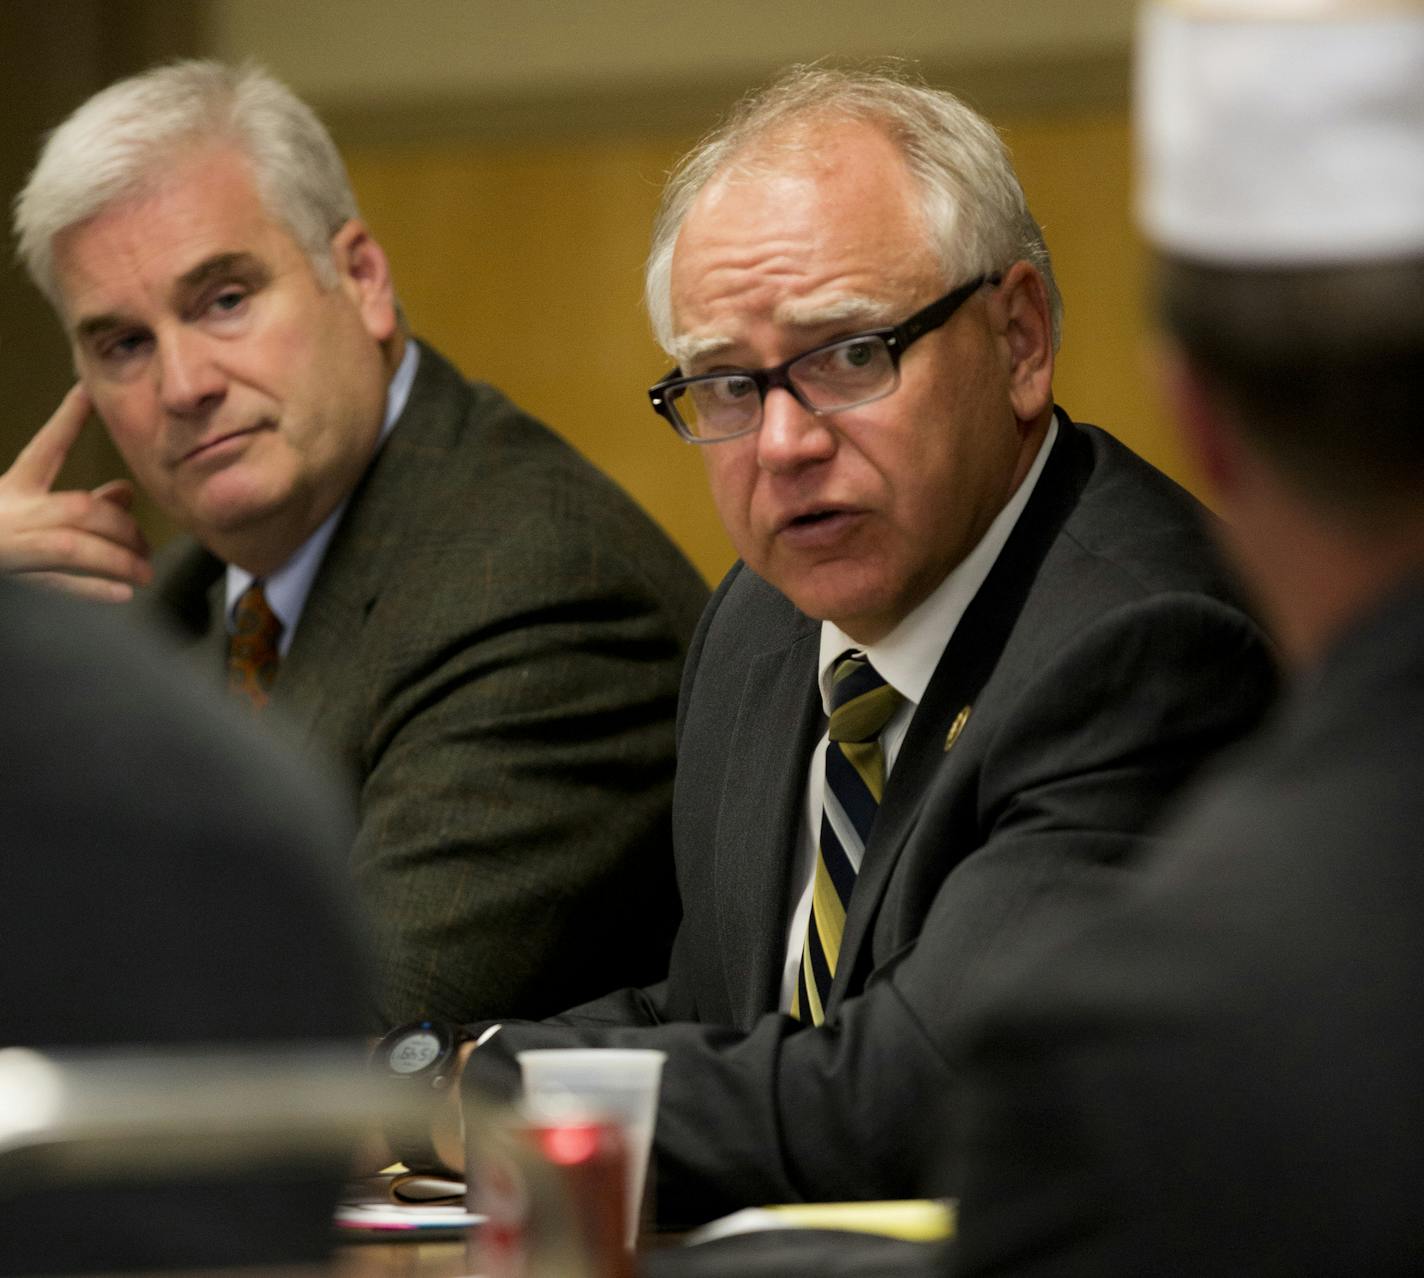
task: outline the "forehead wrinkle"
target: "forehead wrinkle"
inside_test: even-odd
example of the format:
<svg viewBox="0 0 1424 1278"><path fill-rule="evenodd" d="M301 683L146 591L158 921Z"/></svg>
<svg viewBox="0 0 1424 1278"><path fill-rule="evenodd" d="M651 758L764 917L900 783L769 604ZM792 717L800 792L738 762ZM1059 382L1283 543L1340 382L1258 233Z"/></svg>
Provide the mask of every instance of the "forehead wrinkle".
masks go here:
<svg viewBox="0 0 1424 1278"><path fill-rule="evenodd" d="M848 323L869 327L882 326L891 322L893 308L882 300L860 295L851 295L826 302L807 302L800 299L788 299L778 304L773 313L773 323L787 329L815 330ZM685 334L674 339L672 352L681 367L685 368L697 361L707 359L739 345L733 338L720 334Z"/></svg>

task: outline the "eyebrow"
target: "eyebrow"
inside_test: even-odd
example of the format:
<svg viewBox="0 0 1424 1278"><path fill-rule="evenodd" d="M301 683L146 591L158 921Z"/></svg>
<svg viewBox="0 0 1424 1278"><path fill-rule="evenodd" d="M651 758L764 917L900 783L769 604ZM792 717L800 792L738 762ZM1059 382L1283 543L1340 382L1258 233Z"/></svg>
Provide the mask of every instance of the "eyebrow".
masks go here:
<svg viewBox="0 0 1424 1278"><path fill-rule="evenodd" d="M693 336L676 337L673 341L673 354L680 367L686 367L695 361L719 353L724 350L732 348L735 344L731 339L719 335Z"/></svg>
<svg viewBox="0 0 1424 1278"><path fill-rule="evenodd" d="M810 330L848 322L869 327L881 326L889 323L890 308L882 301L860 296L850 296L831 302L806 306L794 301L784 303L773 312L773 322L784 327ZM701 336L687 335L673 340L674 354L680 367L686 368L695 361L705 359L738 345L733 339L719 334Z"/></svg>
<svg viewBox="0 0 1424 1278"><path fill-rule="evenodd" d="M177 278L169 295L179 304L187 296L199 291L216 281L240 276L255 286L261 286L271 280L271 271L258 257L246 251L235 251L215 255L199 263Z"/></svg>
<svg viewBox="0 0 1424 1278"><path fill-rule="evenodd" d="M255 287L259 287L271 280L271 271L256 256L247 252L238 251L218 254L204 260L180 276L170 290L170 299L179 310L187 299L216 281L237 277L243 278ZM84 318L75 327L75 337L82 341L90 341L106 333L133 325L133 320L116 311Z"/></svg>
<svg viewBox="0 0 1424 1278"><path fill-rule="evenodd" d="M788 302L777 308L773 317L775 322L788 327L811 329L849 321L871 325L879 325L887 322L890 309L884 301L861 296L849 296L829 303L804 307L795 301Z"/></svg>
<svg viewBox="0 0 1424 1278"><path fill-rule="evenodd" d="M77 324L74 331L76 342L87 343L108 332L127 326L129 322L122 315L115 313L106 313L87 317Z"/></svg>

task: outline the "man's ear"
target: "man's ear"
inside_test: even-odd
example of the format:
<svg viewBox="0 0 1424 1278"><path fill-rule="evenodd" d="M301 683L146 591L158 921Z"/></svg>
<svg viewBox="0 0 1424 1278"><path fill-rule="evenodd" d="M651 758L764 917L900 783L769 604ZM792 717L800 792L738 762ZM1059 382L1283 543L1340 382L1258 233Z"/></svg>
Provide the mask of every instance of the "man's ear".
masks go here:
<svg viewBox="0 0 1424 1278"><path fill-rule="evenodd" d="M332 255L340 286L356 306L368 331L376 342L384 342L394 334L398 323L394 291L388 260L382 248L359 219L350 219L338 230L331 240Z"/></svg>
<svg viewBox="0 0 1424 1278"><path fill-rule="evenodd" d="M1054 360L1051 317L1046 287L1040 272L1026 261L1017 261L1006 271L990 302L996 332L1007 354L1010 400L1016 416L1022 422L1038 421L1052 406L1052 379Z"/></svg>
<svg viewBox="0 0 1424 1278"><path fill-rule="evenodd" d="M1176 423L1180 439L1191 461L1216 496L1228 504L1241 479L1242 446L1233 418L1217 394L1192 362L1185 350L1170 338L1164 336L1157 339L1154 361L1162 394Z"/></svg>

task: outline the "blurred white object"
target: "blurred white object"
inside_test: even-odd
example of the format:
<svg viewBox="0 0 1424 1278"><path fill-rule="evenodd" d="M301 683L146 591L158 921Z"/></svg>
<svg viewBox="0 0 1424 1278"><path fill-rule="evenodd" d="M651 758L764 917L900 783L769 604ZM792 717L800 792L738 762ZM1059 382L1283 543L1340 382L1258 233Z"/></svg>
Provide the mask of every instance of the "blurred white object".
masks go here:
<svg viewBox="0 0 1424 1278"><path fill-rule="evenodd" d="M45 1054L21 1048L0 1049L0 1197L19 1179L25 1184L66 1184L118 1170L131 1179L166 1178L185 1171L233 1171L303 1159L344 1159L377 1116L402 1098L370 1076L360 1045L211 1051L135 1048Z"/></svg>
<svg viewBox="0 0 1424 1278"><path fill-rule="evenodd" d="M1159 0L1145 6L1139 24L1136 69L1137 207L1141 229L1158 248L1203 261L1240 265L1324 264L1424 253L1424 5L1396 0Z"/></svg>

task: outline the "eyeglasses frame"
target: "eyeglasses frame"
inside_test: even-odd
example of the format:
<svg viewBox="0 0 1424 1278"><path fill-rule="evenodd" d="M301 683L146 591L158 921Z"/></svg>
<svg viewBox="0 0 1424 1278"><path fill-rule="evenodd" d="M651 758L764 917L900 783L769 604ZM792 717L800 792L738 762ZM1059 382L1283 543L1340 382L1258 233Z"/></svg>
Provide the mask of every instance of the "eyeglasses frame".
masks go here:
<svg viewBox="0 0 1424 1278"><path fill-rule="evenodd" d="M766 395L773 388L785 389L807 411L819 417L858 407L885 397L898 388L900 362L905 351L923 336L944 326L952 316L985 284L997 286L1003 277L998 273L984 274L959 286L924 307L899 324L869 329L839 337L808 349L775 366L759 370L734 368L684 377L677 366L647 390L653 408L685 441L699 445L715 444L745 437L760 430L763 421ZM895 384L884 392L852 404L821 409L807 402L788 374L789 368L802 360L838 345L876 337L885 342L896 378ZM713 437L694 436L679 419L668 393L669 389L730 377L746 377L756 386L759 396L759 411L756 423L746 429Z"/></svg>

